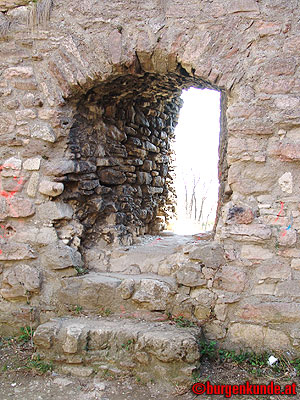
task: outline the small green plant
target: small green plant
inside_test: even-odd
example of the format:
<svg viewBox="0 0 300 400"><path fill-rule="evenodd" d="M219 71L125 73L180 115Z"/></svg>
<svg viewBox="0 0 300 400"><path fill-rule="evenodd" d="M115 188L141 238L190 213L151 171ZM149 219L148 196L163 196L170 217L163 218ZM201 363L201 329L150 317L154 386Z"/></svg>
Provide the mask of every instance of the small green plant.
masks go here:
<svg viewBox="0 0 300 400"><path fill-rule="evenodd" d="M204 342L206 341L201 341L200 340L199 345L200 358L207 358L211 360L215 359L217 355L216 348L217 343L216 341Z"/></svg>
<svg viewBox="0 0 300 400"><path fill-rule="evenodd" d="M189 327L194 327L196 326L195 323L186 318L182 316L177 316L179 317L174 317L173 320L176 324L177 327L184 327L182 328Z"/></svg>
<svg viewBox="0 0 300 400"><path fill-rule="evenodd" d="M131 350L133 344L133 340L129 339L131 340L129 340L125 343L124 343L120 346L127 351Z"/></svg>
<svg viewBox="0 0 300 400"><path fill-rule="evenodd" d="M74 311L76 314L80 314L82 311L82 306L77 305L74 309Z"/></svg>
<svg viewBox="0 0 300 400"><path fill-rule="evenodd" d="M241 352L237 354L234 350L232 351L231 351L220 349L219 352L219 358L221 362L225 362L228 361L236 363L236 364L240 364L244 362L249 359L250 355L250 353L246 352Z"/></svg>
<svg viewBox="0 0 300 400"><path fill-rule="evenodd" d="M298 377L299 375L300 377L300 359L298 358L299 359L292 360L290 363L291 365L294 369Z"/></svg>
<svg viewBox="0 0 300 400"><path fill-rule="evenodd" d="M34 354L31 359L26 363L25 368L34 370L39 373L41 374L45 374L46 372L51 371L53 370L53 366L52 362L47 363L47 362L42 361L39 354Z"/></svg>
<svg viewBox="0 0 300 400"><path fill-rule="evenodd" d="M17 337L17 341L19 342L26 343L32 340L33 336L34 330L32 327L26 326L27 327L22 327L20 328L21 334Z"/></svg>
<svg viewBox="0 0 300 400"><path fill-rule="evenodd" d="M112 310L108 308L105 308L104 310L103 306L100 310L100 314L101 316L105 316L107 317L111 315L112 314Z"/></svg>
<svg viewBox="0 0 300 400"><path fill-rule="evenodd" d="M77 275L79 276L84 275L88 273L88 269L83 267L75 267L76 271L77 271Z"/></svg>

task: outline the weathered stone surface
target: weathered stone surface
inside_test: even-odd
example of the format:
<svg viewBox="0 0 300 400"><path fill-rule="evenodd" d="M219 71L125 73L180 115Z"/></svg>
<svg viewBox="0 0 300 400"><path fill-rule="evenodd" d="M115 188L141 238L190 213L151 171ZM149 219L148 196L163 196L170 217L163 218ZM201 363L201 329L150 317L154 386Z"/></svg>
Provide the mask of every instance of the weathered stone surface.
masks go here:
<svg viewBox="0 0 300 400"><path fill-rule="evenodd" d="M35 197L38 188L39 178L39 173L37 172L33 172L29 180L27 187L27 193L29 197Z"/></svg>
<svg viewBox="0 0 300 400"><path fill-rule="evenodd" d="M176 273L176 277L177 283L187 286L192 287L202 286L206 284L206 280L205 280L201 270L201 266L202 265L198 264L188 263L190 264L183 264L180 268Z"/></svg>
<svg viewBox="0 0 300 400"><path fill-rule="evenodd" d="M25 161L24 160L23 167L26 170L34 171L32 170L39 170L40 168L41 161L40 158L32 158Z"/></svg>
<svg viewBox="0 0 300 400"><path fill-rule="evenodd" d="M293 268L293 269L298 271L299 269L300 271L300 259L298 258L294 258L296 259L292 259L291 264L291 268Z"/></svg>
<svg viewBox="0 0 300 400"><path fill-rule="evenodd" d="M246 209L242 207L240 207L234 206L229 209L228 213L227 222L231 223L244 224L249 224L253 221L254 217L253 213L251 209Z"/></svg>
<svg viewBox="0 0 300 400"><path fill-rule="evenodd" d="M293 178L291 172L287 172L281 176L278 180L278 182L283 192L288 192L286 193L292 194L293 192Z"/></svg>
<svg viewBox="0 0 300 400"><path fill-rule="evenodd" d="M43 140L47 142L53 143L56 141L56 137L51 127L44 125L45 126L40 125L36 125L32 127L29 134L31 137Z"/></svg>
<svg viewBox="0 0 300 400"><path fill-rule="evenodd" d="M250 259L250 260L254 259L261 260L270 259L274 256L270 250L262 248L262 247L254 245L243 245L241 251L241 257L246 259Z"/></svg>
<svg viewBox="0 0 300 400"><path fill-rule="evenodd" d="M100 170L99 176L100 182L104 184L112 185L116 185L124 183L126 180L126 175L122 172L115 169L109 168L101 171Z"/></svg>
<svg viewBox="0 0 300 400"><path fill-rule="evenodd" d="M256 276L258 280L264 280L269 279L282 280L289 279L291 275L291 270L289 266L280 260L272 260L268 261L264 261L256 268L255 272L255 276Z"/></svg>
<svg viewBox="0 0 300 400"><path fill-rule="evenodd" d="M248 304L242 307L236 314L236 316L244 320L257 322L259 323L267 321L276 323L289 322L297 322L300 320L300 316L299 312L300 308L300 304L296 303L289 303L283 302L281 303L274 303L252 304Z"/></svg>
<svg viewBox="0 0 300 400"><path fill-rule="evenodd" d="M272 233L271 228L265 225L261 224L253 224L249 225L239 224L240 225L230 226L223 229L222 236L225 237L234 237L238 240L256 242L263 242L266 240L271 238Z"/></svg>
<svg viewBox="0 0 300 400"><path fill-rule="evenodd" d="M5 243L1 244L0 259L0 261L4 261L21 260L37 258L37 255L35 251L28 245L23 243L11 242L9 243Z"/></svg>
<svg viewBox="0 0 300 400"><path fill-rule="evenodd" d="M38 217L42 220L46 221L59 220L64 219L69 220L71 219L73 215L73 211L71 207L67 204L62 202L50 202L52 201L44 203L37 207L37 211Z"/></svg>
<svg viewBox="0 0 300 400"><path fill-rule="evenodd" d="M60 242L57 244L47 246L42 255L41 259L43 267L47 269L50 268L54 270L58 270L70 267L80 267L84 264L81 258L81 254L75 249L63 244Z"/></svg>
<svg viewBox="0 0 300 400"><path fill-rule="evenodd" d="M129 363L134 373L147 361L147 370L149 377L161 381L174 381L180 377L182 368L190 367L189 377L200 356L197 342L201 333L200 329L192 328L181 329L166 323L153 323L130 320L123 320L121 324L119 320L113 320L81 318L74 318L70 319L58 319L39 326L34 335L34 341L43 359L67 363L76 359L86 367L91 368L96 356L98 365L109 364L109 368L117 370L121 373L128 372ZM103 351L109 347L112 358L108 361ZM58 354L63 350L65 354Z"/></svg>
<svg viewBox="0 0 300 400"><path fill-rule="evenodd" d="M74 161L70 160L58 160L46 163L44 167L44 171L45 175L62 176L66 174L71 173L75 171L75 165Z"/></svg>
<svg viewBox="0 0 300 400"><path fill-rule="evenodd" d="M118 288L121 294L121 297L126 300L132 297L132 296L134 292L135 285L135 281L132 279L124 279Z"/></svg>
<svg viewBox="0 0 300 400"><path fill-rule="evenodd" d="M12 198L9 203L9 205L7 208L7 215L14 218L24 217L28 217L34 215L35 213L35 206L33 202L31 200L22 198Z"/></svg>
<svg viewBox="0 0 300 400"><path fill-rule="evenodd" d="M230 326L228 331L229 337L232 342L254 350L258 349L258 344L264 342L264 336L263 327L258 325L246 324L235 323Z"/></svg>
<svg viewBox="0 0 300 400"><path fill-rule="evenodd" d="M172 288L168 284L152 279L142 279L141 282L140 287L137 289L132 298L134 302L141 304L144 307L150 310L164 310L167 308L167 304L171 297L173 293Z"/></svg>
<svg viewBox="0 0 300 400"><path fill-rule="evenodd" d="M215 242L209 243L203 243L199 243L190 253L189 256L190 260L196 260L205 265L205 267L210 268L216 269L221 266L225 264L224 251L221 245Z"/></svg>
<svg viewBox="0 0 300 400"><path fill-rule="evenodd" d="M221 289L231 292L242 292L245 286L246 280L246 275L242 268L228 265L224 265L217 273L214 282L214 287Z"/></svg>
<svg viewBox="0 0 300 400"><path fill-rule="evenodd" d="M63 183L54 182L48 181L42 181L39 186L39 192L48 196L50 196L54 197L58 196L63 192L64 188L64 187Z"/></svg>
<svg viewBox="0 0 300 400"><path fill-rule="evenodd" d="M291 247L295 245L297 240L297 235L296 230L292 228L293 229L282 229L279 234L278 237L278 242L280 246L282 246Z"/></svg>
<svg viewBox="0 0 300 400"><path fill-rule="evenodd" d="M30 297L32 293L39 292L41 284L41 279L39 271L35 268L27 265L19 265L13 268L10 268L3 273L3 278L2 280L0 293L2 297L8 300L19 298L26 298Z"/></svg>

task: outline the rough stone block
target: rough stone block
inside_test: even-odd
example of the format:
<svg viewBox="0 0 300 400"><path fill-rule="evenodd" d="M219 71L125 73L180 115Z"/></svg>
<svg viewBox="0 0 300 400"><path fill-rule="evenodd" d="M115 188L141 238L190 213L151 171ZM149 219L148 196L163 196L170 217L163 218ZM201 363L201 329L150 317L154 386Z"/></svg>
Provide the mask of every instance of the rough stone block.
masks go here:
<svg viewBox="0 0 300 400"><path fill-rule="evenodd" d="M33 202L31 200L22 198L12 198L10 201L8 209L8 216L15 218L23 217L27 217L31 216L35 214L35 206Z"/></svg>
<svg viewBox="0 0 300 400"><path fill-rule="evenodd" d="M26 170L34 171L32 170L39 170L40 168L41 161L40 158L32 158L25 161L24 160L23 167Z"/></svg>
<svg viewBox="0 0 300 400"><path fill-rule="evenodd" d="M246 304L240 309L236 313L236 317L240 318L246 321L251 321L260 323L264 323L268 320L268 323L281 323L296 322L300 322L300 303L292 303L282 302L280 303L273 303L251 304Z"/></svg>
<svg viewBox="0 0 300 400"><path fill-rule="evenodd" d="M235 206L231 208L230 208L228 212L227 221L225 222L230 223L245 224L249 224L253 221L254 217L253 212L251 209L246 209L242 207L239 207Z"/></svg>
<svg viewBox="0 0 300 400"><path fill-rule="evenodd" d="M27 193L29 197L35 197L37 192L39 180L39 173L37 172L33 172L29 180L27 187Z"/></svg>
<svg viewBox="0 0 300 400"><path fill-rule="evenodd" d="M292 259L291 264L291 268L298 271L300 270L300 258L294 258L296 259Z"/></svg>
<svg viewBox="0 0 300 400"><path fill-rule="evenodd" d="M223 228L222 233L222 237L233 237L237 240L245 241L258 242L264 242L271 238L272 233L271 228L265 225L261 224L256 224L246 225L235 225Z"/></svg>
<svg viewBox="0 0 300 400"><path fill-rule="evenodd" d="M122 172L112 168L102 169L98 174L101 183L111 185L118 185L123 184L126 180L126 175Z"/></svg>
<svg viewBox="0 0 300 400"><path fill-rule="evenodd" d="M67 174L72 173L75 171L75 162L71 160L57 160L46 163L44 166L44 171L45 175L62 176Z"/></svg>
<svg viewBox="0 0 300 400"><path fill-rule="evenodd" d="M278 238L278 242L280 246L282 246L291 247L295 245L297 240L297 234L296 230L292 228L293 229L285 230L287 229L282 229L279 233Z"/></svg>
<svg viewBox="0 0 300 400"><path fill-rule="evenodd" d="M67 268L70 267L80 267L84 264L81 258L81 254L76 250L60 242L58 244L54 244L46 247L44 252L41 257L42 264L44 268L50 268L54 270Z"/></svg>
<svg viewBox="0 0 300 400"><path fill-rule="evenodd" d="M37 258L37 256L35 252L31 247L26 244L22 243L12 242L10 241L9 243L5 243L1 244L0 253L0 261L6 261L21 260Z"/></svg>
<svg viewBox="0 0 300 400"><path fill-rule="evenodd" d="M225 264L224 251L221 245L216 242L204 242L196 245L195 248L190 251L189 255L189 259L198 261L203 264L208 268L216 269Z"/></svg>
<svg viewBox="0 0 300 400"><path fill-rule="evenodd" d="M63 183L47 181L42 181L39 186L39 192L45 195L53 197L59 196L63 191L64 189L64 185Z"/></svg>
<svg viewBox="0 0 300 400"><path fill-rule="evenodd" d="M262 248L262 247L255 245L243 245L241 251L241 257L247 259L251 260L254 259L261 260L270 259L274 256L270 250Z"/></svg>
<svg viewBox="0 0 300 400"><path fill-rule="evenodd" d="M176 279L178 283L186 286L193 287L202 286L206 284L206 279L205 281L204 276L201 271L201 265L197 264L189 263L190 264L185 264L180 267L176 274Z"/></svg>
<svg viewBox="0 0 300 400"><path fill-rule="evenodd" d="M291 276L291 270L289 266L280 260L273 259L275 260L273 260L261 262L259 266L255 271L255 275L258 280L264 280L269 279L282 280L289 279Z"/></svg>
<svg viewBox="0 0 300 400"><path fill-rule="evenodd" d="M65 336L63 339L64 342L62 346L64 352L67 353L73 354L77 352L78 350L79 341L80 337L82 334L83 330L83 326L81 326L77 324L77 325L72 326L68 326L66 331Z"/></svg>
<svg viewBox="0 0 300 400"><path fill-rule="evenodd" d="M234 323L229 327L228 334L229 338L232 343L236 343L244 348L250 348L254 350L258 349L260 344L264 342L264 332L262 326L249 324Z"/></svg>
<svg viewBox="0 0 300 400"><path fill-rule="evenodd" d="M15 66L17 67L12 67L5 70L3 75L5 79L11 80L12 79L17 79L19 78L24 79L29 78L33 76L33 68L28 66L25 67L21 66ZM27 2L25 1L19 0L19 2L24 4ZM9 3L8 1L5 2Z"/></svg>
<svg viewBox="0 0 300 400"><path fill-rule="evenodd" d="M40 288L41 284L41 280L39 271L34 268L27 265L18 265L17 267L10 268L3 273L3 276L0 293L4 299L9 300L22 297L25 298L29 297L33 292L38 292Z"/></svg>
<svg viewBox="0 0 300 400"><path fill-rule="evenodd" d="M221 270L217 272L214 282L214 287L231 292L242 292L244 289L246 281L246 275L242 268L228 265L224 265L226 266L222 266Z"/></svg>
<svg viewBox="0 0 300 400"><path fill-rule="evenodd" d="M73 213L72 207L69 205L65 203L61 202L53 202L52 201L44 203L37 207L37 214L40 219L44 221L50 221L64 219L68 220L72 219Z"/></svg>
<svg viewBox="0 0 300 400"><path fill-rule="evenodd" d="M275 294L275 296L280 297L287 299L287 298L291 298L295 301L299 301L300 299L300 280L286 280L288 281L278 283L276 287Z"/></svg>
<svg viewBox="0 0 300 400"><path fill-rule="evenodd" d="M265 334L264 341L264 345L265 349L269 349L274 351L278 351L287 350L290 348L290 340L286 334L280 330L281 331L268 328L265 328L264 333Z"/></svg>
<svg viewBox="0 0 300 400"><path fill-rule="evenodd" d="M168 302L173 293L172 289L167 283L152 279L142 279L139 287L134 294L132 298L133 301L142 305L146 308L150 310L165 310Z"/></svg>
<svg viewBox="0 0 300 400"><path fill-rule="evenodd" d="M211 312L210 308L204 306L198 305L200 306L196 306L194 312L195 317L199 320L206 320L209 316Z"/></svg>
<svg viewBox="0 0 300 400"><path fill-rule="evenodd" d="M216 295L211 291L205 288L193 288L191 291L190 295L192 299L194 299L196 305L197 303L200 305L208 307L211 307L214 302L216 298Z"/></svg>

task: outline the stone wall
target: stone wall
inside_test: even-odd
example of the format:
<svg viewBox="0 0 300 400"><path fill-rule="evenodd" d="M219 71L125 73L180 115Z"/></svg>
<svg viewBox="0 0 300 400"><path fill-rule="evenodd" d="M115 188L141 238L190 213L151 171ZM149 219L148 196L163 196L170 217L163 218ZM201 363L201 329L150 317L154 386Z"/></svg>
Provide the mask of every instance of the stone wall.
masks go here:
<svg viewBox="0 0 300 400"><path fill-rule="evenodd" d="M299 226L299 150L300 146L299 75L299 8L297 0L242 0L144 1L118 2L85 0L60 3L54 0L50 19L45 25L27 26L33 4L26 1L1 1L0 30L0 103L1 217L0 258L1 283L0 318L4 332L29 323L38 324L56 313L55 292L61 288L62 278L90 269L88 250L108 242L129 244L136 236L159 228L156 217L172 213L173 199L168 197L168 166L169 148L180 105L178 98L183 87L195 86L213 87L223 92L223 105L219 173L221 186L215 239L225 248L226 264L218 267L218 284L213 290L217 298L212 306L210 335L230 344L278 347L278 343L299 353L300 302L298 293L300 261Z"/></svg>

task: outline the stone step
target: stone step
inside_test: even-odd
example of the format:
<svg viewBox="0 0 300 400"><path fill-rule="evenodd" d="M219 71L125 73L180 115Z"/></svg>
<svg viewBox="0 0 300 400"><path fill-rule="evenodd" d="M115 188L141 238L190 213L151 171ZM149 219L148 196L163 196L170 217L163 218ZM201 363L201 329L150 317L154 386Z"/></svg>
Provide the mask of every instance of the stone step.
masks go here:
<svg viewBox="0 0 300 400"><path fill-rule="evenodd" d="M192 375L198 366L200 356L198 345L201 335L201 328L180 328L168 322L146 322L132 319L104 318L73 318L65 317L52 320L39 326L34 335L34 343L41 360L52 361L59 371L76 375L87 376L96 373L100 375L111 374L129 374L147 382L170 382L179 384L191 382Z"/></svg>
<svg viewBox="0 0 300 400"><path fill-rule="evenodd" d="M55 296L60 305L60 308L65 312L76 309L82 311L96 314L107 313L117 313L132 312L141 309L145 309L151 311L171 311L171 305L174 306L174 296L176 296L177 290L176 281L170 277L164 277L152 274L127 275L116 273L99 273L93 272L82 276L66 278L61 281L61 287L58 291Z"/></svg>

